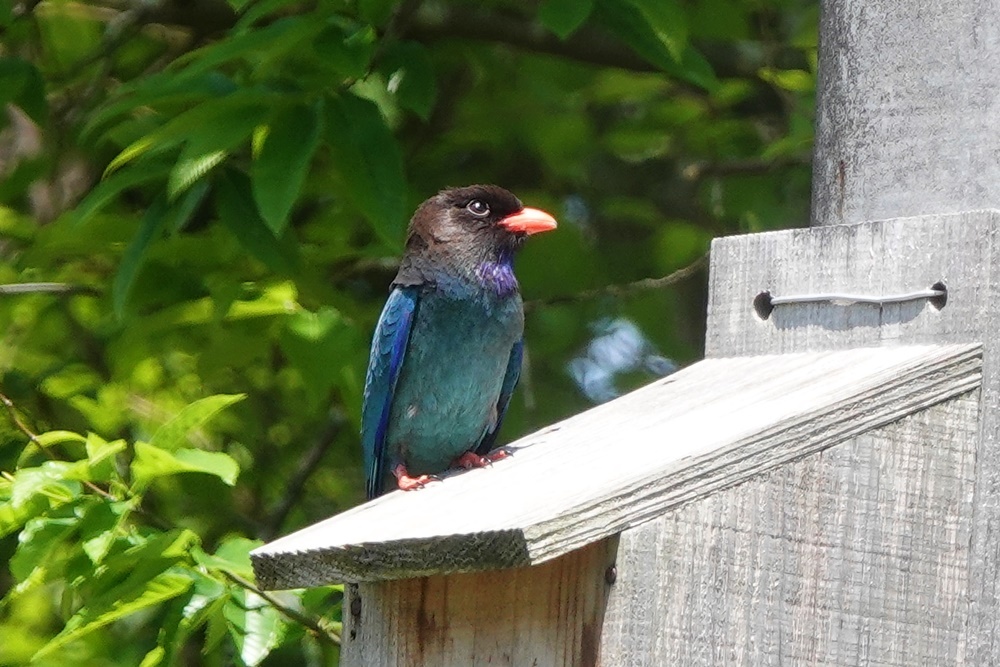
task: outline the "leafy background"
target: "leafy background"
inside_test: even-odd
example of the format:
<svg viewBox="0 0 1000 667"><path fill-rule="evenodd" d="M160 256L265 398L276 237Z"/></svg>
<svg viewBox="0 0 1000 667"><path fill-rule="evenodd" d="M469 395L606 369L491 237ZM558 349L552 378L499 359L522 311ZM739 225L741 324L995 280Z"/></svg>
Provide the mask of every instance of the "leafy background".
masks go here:
<svg viewBox="0 0 1000 667"><path fill-rule="evenodd" d="M0 561L0 665L337 664L342 588L266 593L254 588L247 552L257 544L357 504L362 498L358 422L368 341L396 264L408 213L444 186L494 181L560 218L560 230L531 240L517 266L528 308L526 368L503 435L507 440L602 401L700 356L704 318L704 257L712 237L804 224L807 217L818 2L802 0L410 0L400 3L378 0L0 0L0 410Z"/></svg>

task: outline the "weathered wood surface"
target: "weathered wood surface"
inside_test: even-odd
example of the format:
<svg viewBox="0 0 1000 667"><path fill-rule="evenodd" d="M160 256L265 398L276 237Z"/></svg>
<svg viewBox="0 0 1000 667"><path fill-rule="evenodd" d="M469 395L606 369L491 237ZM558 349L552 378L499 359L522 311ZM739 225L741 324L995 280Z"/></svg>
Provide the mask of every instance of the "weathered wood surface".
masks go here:
<svg viewBox="0 0 1000 667"><path fill-rule="evenodd" d="M952 215L926 216L860 224L792 230L718 239L712 245L706 345L706 357L781 353L898 344L917 344L983 341L987 346L1000 330L1000 211L976 211ZM777 295L835 292L893 294L928 288L939 280L947 286L948 302L940 311L924 301L877 306L869 305L838 306L827 303L781 305L765 321L753 310L752 301L763 289Z"/></svg>
<svg viewBox="0 0 1000 667"><path fill-rule="evenodd" d="M978 387L980 378L978 346L964 345L849 350L841 352L706 360L617 400L588 411L511 445L515 455L487 469L458 474L418 492L390 494L259 548L251 554L258 581L266 588L291 588L340 581L367 581L538 564L662 515L664 511L696 499Z"/></svg>
<svg viewBox="0 0 1000 667"><path fill-rule="evenodd" d="M1000 207L1000 132L995 131L1000 92L1000 22L996 21L998 6L993 0L839 0L822 3L812 210L813 225L851 223L899 217Z"/></svg>
<svg viewBox="0 0 1000 667"><path fill-rule="evenodd" d="M1000 345L1000 211L973 211L959 214L926 216L844 226L821 227L717 240L713 245L706 352L710 356L753 355L762 353L841 349L860 346L982 342L984 359L979 449L977 453L972 523L969 594L973 604L969 615L966 657L969 664L1000 664L996 619L1000 613ZM948 304L939 311L925 302L884 306L790 305L777 307L766 321L758 318L750 302L763 288L777 294L841 291L877 293L895 293L928 287L939 280L948 287Z"/></svg>
<svg viewBox="0 0 1000 667"><path fill-rule="evenodd" d="M970 581L970 548L974 495L978 400L977 392L945 403L667 513L660 518L621 534L617 565L618 579L611 592L603 630L602 665L635 667L741 665L876 665L891 666L976 664L968 660L967 622L978 595Z"/></svg>
<svg viewBox="0 0 1000 667"><path fill-rule="evenodd" d="M540 565L489 572L427 577L350 586L345 615L341 662L345 666L386 667L476 667L480 666L543 667L586 667L598 664L603 619L609 589L606 572L615 562L617 538L611 537Z"/></svg>

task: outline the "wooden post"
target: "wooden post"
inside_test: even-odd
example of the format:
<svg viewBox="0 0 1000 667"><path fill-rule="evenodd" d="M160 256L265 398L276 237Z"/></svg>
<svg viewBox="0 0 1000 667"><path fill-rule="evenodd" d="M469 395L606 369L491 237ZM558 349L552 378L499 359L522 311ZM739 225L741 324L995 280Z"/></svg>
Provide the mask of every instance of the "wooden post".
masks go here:
<svg viewBox="0 0 1000 667"><path fill-rule="evenodd" d="M827 225L1000 207L1000 132L996 131L1000 94L1000 24L996 19L998 6L991 0L826 0L822 3L816 133L813 176L812 225Z"/></svg>

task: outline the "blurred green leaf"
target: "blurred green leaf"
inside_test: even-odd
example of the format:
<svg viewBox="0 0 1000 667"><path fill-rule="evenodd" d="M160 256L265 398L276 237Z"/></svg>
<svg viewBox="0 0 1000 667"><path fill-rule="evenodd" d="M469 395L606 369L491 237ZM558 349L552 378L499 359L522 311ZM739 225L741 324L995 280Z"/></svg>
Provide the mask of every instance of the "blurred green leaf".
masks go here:
<svg viewBox="0 0 1000 667"><path fill-rule="evenodd" d="M150 161L114 174L102 180L76 208L73 217L73 224L81 225L87 222L97 213L123 192L138 185L164 177L169 173L171 167L168 161Z"/></svg>
<svg viewBox="0 0 1000 667"><path fill-rule="evenodd" d="M35 19L45 57L49 65L61 72L68 72L98 51L101 43L102 29L101 24L92 13L77 11L75 6L69 3L42 3L34 8L32 14Z"/></svg>
<svg viewBox="0 0 1000 667"><path fill-rule="evenodd" d="M251 550L261 546L263 542L242 537L233 537L224 541L213 555L200 551L195 551L195 557L198 563L207 568L231 572L247 579L253 579L254 575L249 554Z"/></svg>
<svg viewBox="0 0 1000 667"><path fill-rule="evenodd" d="M366 217L383 241L392 248L401 248L405 216L405 181L401 156L398 146L375 105L352 95L342 95L328 100L326 130L342 195Z"/></svg>
<svg viewBox="0 0 1000 667"><path fill-rule="evenodd" d="M284 232L292 208L301 191L313 156L319 144L322 123L321 106L298 105L278 114L271 122L269 131L259 152L251 167L251 178L254 197L262 218L277 238Z"/></svg>
<svg viewBox="0 0 1000 667"><path fill-rule="evenodd" d="M140 267L146 251L149 245L162 230L166 222L169 205L165 197L161 195L149 208L141 221L139 231L133 238L121 261L113 284L112 293L115 313L120 319L123 315L126 299Z"/></svg>
<svg viewBox="0 0 1000 667"><path fill-rule="evenodd" d="M360 26L340 21L335 21L319 34L314 42L314 49L319 58L346 78L353 79L361 79L366 75L375 52L376 31L369 25Z"/></svg>
<svg viewBox="0 0 1000 667"><path fill-rule="evenodd" d="M218 179L215 194L215 201L220 220L234 235L245 249L271 269L283 273L290 273L298 263L298 249L288 228L281 237L276 238L253 204L253 195L250 181L243 173L229 170Z"/></svg>
<svg viewBox="0 0 1000 667"><path fill-rule="evenodd" d="M191 433L205 424L221 411L245 398L243 394L221 395L210 396L196 401L185 407L169 421L155 431L149 442L150 447L169 451L177 449L187 443Z"/></svg>
<svg viewBox="0 0 1000 667"><path fill-rule="evenodd" d="M7 57L0 57L0 110L8 104L14 104L22 110L36 123L40 125L46 125L48 118L48 105L45 93L45 84L41 75L36 67L31 63L19 58ZM2 122L7 122L5 117Z"/></svg>
<svg viewBox="0 0 1000 667"><path fill-rule="evenodd" d="M666 72L710 90L718 83L712 68L705 58L678 36L678 26L673 26L673 32L669 30L671 26L668 17L673 13L668 9L655 9L656 0L643 0L644 10L639 9L631 0L595 0L594 13L604 25L614 32L641 56ZM656 26L647 18L646 11L657 16Z"/></svg>
<svg viewBox="0 0 1000 667"><path fill-rule="evenodd" d="M32 661L37 661L56 652L66 645L98 629L124 617L156 605L173 598L185 592L191 584L191 580L186 576L169 572L163 572L151 580L131 582L131 585L118 591L113 600L100 599L96 601L92 601L69 620L64 630L48 643L33 657Z"/></svg>
<svg viewBox="0 0 1000 667"><path fill-rule="evenodd" d="M336 310L329 308L323 308L314 313L306 311L297 313L286 320L286 328L281 337L281 349L302 376L310 401L318 404L329 400L329 390L343 380L343 373L354 370L345 364L351 352L363 352L367 344Z"/></svg>
<svg viewBox="0 0 1000 667"><path fill-rule="evenodd" d="M212 132L223 131L222 142L230 145L248 136L253 126L245 121L258 122L270 112L271 106L282 101L261 91L243 90L224 97L203 102L195 107L176 116L159 128L135 141L120 152L107 166L105 174L110 174L143 156L157 154L174 148L190 139L194 139L195 148L190 151L197 155L188 154L188 159L193 159L203 150L212 150L203 148L207 144L218 145ZM226 130L220 130L231 124L236 127Z"/></svg>
<svg viewBox="0 0 1000 667"><path fill-rule="evenodd" d="M9 564L10 573L20 582L24 581L38 568L45 568L50 560L59 557L62 544L75 530L78 520L74 517L53 518L49 517L38 517L27 522L19 537L17 549Z"/></svg>
<svg viewBox="0 0 1000 667"><path fill-rule="evenodd" d="M801 70L783 70L767 67L769 68L761 68L758 73L761 79L778 87L787 90L795 92L807 92L815 89L815 77L812 73Z"/></svg>
<svg viewBox="0 0 1000 667"><path fill-rule="evenodd" d="M385 74L389 89L397 98L401 106L414 112L423 119L427 120L432 110L437 94L437 85L432 64L425 47L415 42L399 42L392 45L380 59L380 70Z"/></svg>
<svg viewBox="0 0 1000 667"><path fill-rule="evenodd" d="M239 467L235 460L225 453L213 452L190 448L182 448L169 451L139 441L135 447L136 454L131 466L133 478L136 489L143 490L155 479L181 473L203 473L216 476L229 486L233 486L239 473Z"/></svg>
<svg viewBox="0 0 1000 667"><path fill-rule="evenodd" d="M687 45L687 19L683 9L677 0L631 0L632 4L639 10L660 41L666 46L674 60L679 62L683 60L685 49Z"/></svg>
<svg viewBox="0 0 1000 667"><path fill-rule="evenodd" d="M393 0L358 0L358 9L361 18L367 22L374 25L382 25L386 23L392 14L394 7L398 4Z"/></svg>
<svg viewBox="0 0 1000 667"><path fill-rule="evenodd" d="M174 71L181 70L184 77L199 75L230 61L243 58L256 59L269 52L288 52L319 32L322 26L306 17L284 17L271 24L189 52L171 63L171 67Z"/></svg>
<svg viewBox="0 0 1000 667"><path fill-rule="evenodd" d="M562 39L564 39L574 32L586 21L593 7L594 0L545 0L539 8L538 17L541 23Z"/></svg>

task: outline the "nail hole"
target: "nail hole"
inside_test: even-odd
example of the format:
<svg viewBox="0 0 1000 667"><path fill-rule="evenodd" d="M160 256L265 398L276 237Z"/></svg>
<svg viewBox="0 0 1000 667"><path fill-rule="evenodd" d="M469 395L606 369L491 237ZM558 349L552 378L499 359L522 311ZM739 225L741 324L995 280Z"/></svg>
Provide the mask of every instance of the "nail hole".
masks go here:
<svg viewBox="0 0 1000 667"><path fill-rule="evenodd" d="M766 290L759 293L753 300L753 307L758 317L762 320L767 320L772 312L774 307L772 303L772 298L770 292Z"/></svg>
<svg viewBox="0 0 1000 667"><path fill-rule="evenodd" d="M938 310L943 309L947 303L948 296L947 287L943 282L939 281L930 286L932 290L942 291L941 295L930 298L929 301L932 306Z"/></svg>

